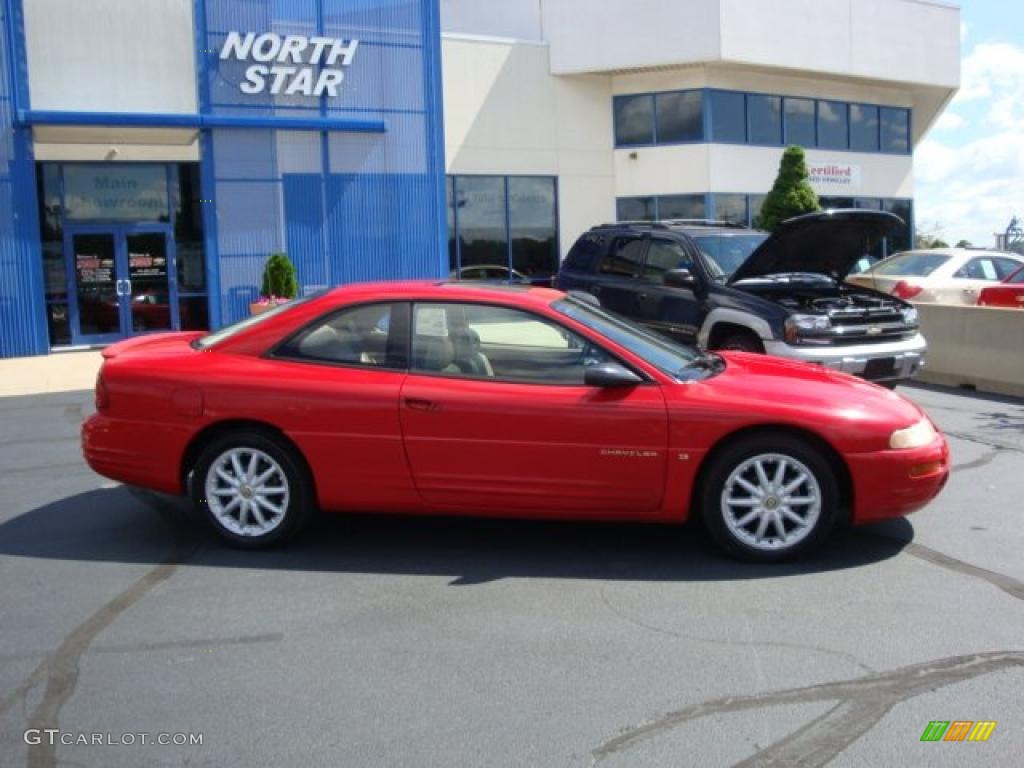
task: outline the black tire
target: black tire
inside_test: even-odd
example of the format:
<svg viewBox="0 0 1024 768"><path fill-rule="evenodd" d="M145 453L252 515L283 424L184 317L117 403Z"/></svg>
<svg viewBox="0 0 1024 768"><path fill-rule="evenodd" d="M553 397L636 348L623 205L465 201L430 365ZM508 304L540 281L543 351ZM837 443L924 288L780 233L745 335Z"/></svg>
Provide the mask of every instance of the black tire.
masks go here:
<svg viewBox="0 0 1024 768"><path fill-rule="evenodd" d="M229 545L245 549L259 549L281 544L297 534L308 520L312 509L313 486L306 466L290 445L266 432L255 430L242 430L218 436L203 448L196 462L191 483L191 499L217 534ZM214 472L214 467L234 453L242 458L241 463L246 464L245 456L259 455L254 474L262 476L276 464L277 471L266 481L284 485L260 486L266 488L285 488L285 492L257 493L247 483L239 492L239 497L248 487L251 501L240 499L237 526L231 511L224 511L234 499L229 490L230 484ZM212 505L208 497L208 479L224 488L225 495L210 494L217 497ZM277 514L257 500L257 496L282 511ZM229 476L234 477L234 472L229 468L225 468ZM248 504L243 513L240 508Z"/></svg>
<svg viewBox="0 0 1024 768"><path fill-rule="evenodd" d="M703 478L703 486L699 490L701 517L711 536L727 553L741 560L760 562L781 562L804 555L819 545L827 536L837 521L840 497L834 470L821 452L808 442L787 434L762 433L738 440L714 457ZM740 485L738 480L729 483L732 474L756 457L764 457L762 467L768 476L770 493L758 497ZM783 462L787 466L780 486L787 486L798 480L804 469L813 480L797 486L793 493L804 493L809 495L785 497L776 494L775 473ZM739 477L761 488L755 464L749 464ZM784 498L814 498L816 487L818 504L785 504ZM771 529L775 542L768 535L758 542L759 526L766 516L764 535ZM787 535L792 535L793 541L788 544L778 534L778 524ZM737 502L738 506L726 506L726 490ZM801 526L785 515L787 511L806 522ZM751 522L742 526L738 525L747 515L756 515ZM772 461L770 456L786 458L786 462ZM753 499L766 499L753 505Z"/></svg>
<svg viewBox="0 0 1024 768"><path fill-rule="evenodd" d="M732 333L721 340L715 347L716 350L727 350L761 354L765 353L764 345L761 340L752 333Z"/></svg>

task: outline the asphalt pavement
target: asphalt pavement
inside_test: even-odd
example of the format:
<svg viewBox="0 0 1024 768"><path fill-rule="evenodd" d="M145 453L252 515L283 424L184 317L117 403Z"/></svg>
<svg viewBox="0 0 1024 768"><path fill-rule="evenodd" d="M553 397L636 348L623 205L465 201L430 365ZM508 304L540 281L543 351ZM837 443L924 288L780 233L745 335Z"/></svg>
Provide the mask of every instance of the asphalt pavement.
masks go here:
<svg viewBox="0 0 1024 768"><path fill-rule="evenodd" d="M952 440L954 475L940 498L909 519L841 532L810 560L783 566L742 565L721 557L699 528L432 519L323 517L285 550L256 553L223 549L183 500L121 487L90 472L79 456L78 429L92 398L85 390L0 399L0 766L143 766L147 765L500 766L1020 766L1024 751L1024 401L922 387L899 389L924 406ZM996 721L988 742L921 742L923 731L931 721ZM202 744L142 744L147 740L201 737Z"/></svg>

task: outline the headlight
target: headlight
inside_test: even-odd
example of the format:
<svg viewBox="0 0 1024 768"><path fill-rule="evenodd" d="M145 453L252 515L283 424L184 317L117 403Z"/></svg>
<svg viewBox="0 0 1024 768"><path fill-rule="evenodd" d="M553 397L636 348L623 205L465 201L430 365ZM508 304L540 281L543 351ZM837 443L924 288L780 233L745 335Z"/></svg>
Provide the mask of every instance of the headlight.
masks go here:
<svg viewBox="0 0 1024 768"><path fill-rule="evenodd" d="M915 327L919 325L919 321L918 310L913 307L902 309L903 322L909 326L913 326Z"/></svg>
<svg viewBox="0 0 1024 768"><path fill-rule="evenodd" d="M793 314L785 319L785 336L787 341L792 342L801 336L826 333L832 329L830 317L823 315Z"/></svg>
<svg viewBox="0 0 1024 768"><path fill-rule="evenodd" d="M915 424L904 429L894 431L890 438L890 449L909 449L922 447L930 444L936 438L936 432L929 419L925 418Z"/></svg>

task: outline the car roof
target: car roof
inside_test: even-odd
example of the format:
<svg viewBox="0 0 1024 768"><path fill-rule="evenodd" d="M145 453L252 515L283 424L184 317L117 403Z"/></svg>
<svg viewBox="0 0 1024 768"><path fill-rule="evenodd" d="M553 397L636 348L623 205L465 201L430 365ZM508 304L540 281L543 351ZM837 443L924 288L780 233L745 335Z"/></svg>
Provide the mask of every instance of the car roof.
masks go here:
<svg viewBox="0 0 1024 768"><path fill-rule="evenodd" d="M564 296L563 292L548 288L519 283L509 284L444 280L422 280L418 281L386 281L350 284L330 290L327 295L333 298L355 301L366 298L406 300L457 301L490 301L515 298L511 303L522 303L544 305Z"/></svg>
<svg viewBox="0 0 1024 768"><path fill-rule="evenodd" d="M704 234L727 235L766 234L766 232L743 225L717 220L693 219L669 219L654 221L630 221L612 222L594 226L590 231L594 233L622 231L631 231L639 233L684 233L692 236Z"/></svg>

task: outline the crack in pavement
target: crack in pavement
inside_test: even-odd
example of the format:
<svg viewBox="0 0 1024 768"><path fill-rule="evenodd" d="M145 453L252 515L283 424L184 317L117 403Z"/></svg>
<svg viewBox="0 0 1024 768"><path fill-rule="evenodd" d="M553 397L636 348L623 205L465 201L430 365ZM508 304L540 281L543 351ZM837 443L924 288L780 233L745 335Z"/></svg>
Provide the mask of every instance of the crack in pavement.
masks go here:
<svg viewBox="0 0 1024 768"><path fill-rule="evenodd" d="M819 768L827 764L866 733L897 705L919 695L995 672L1024 666L1024 651L998 651L938 659L852 679L754 695L724 697L689 706L664 715L656 720L631 727L594 749L591 754L593 765L682 725L707 716L755 710L773 706L836 701L835 707L737 764L733 768L765 768L779 766L793 766L797 768Z"/></svg>
<svg viewBox="0 0 1024 768"><path fill-rule="evenodd" d="M613 605L606 593L606 588L602 588L599 593L603 603L613 614L634 625L650 631L696 642L718 645L729 645L745 647L763 647L814 652L844 660L867 672L876 672L873 668L864 663L851 654L845 652L808 644L793 643L784 641L747 641L706 637L679 632L647 623L630 615Z"/></svg>
<svg viewBox="0 0 1024 768"><path fill-rule="evenodd" d="M159 496L141 490L129 489L135 497L155 510L163 520L174 536L171 550L161 563L157 565L96 611L67 635L59 647L37 666L13 692L0 701L0 716L20 700L24 704L30 691L45 682L44 694L38 705L28 717L27 728L45 729L58 727L60 710L74 693L78 682L80 659L96 637L126 611L159 585L171 577L180 565L192 557L200 547L200 541L190 531L189 527L176 524L177 510ZM28 745L27 762L28 768L52 768L57 765L56 746L43 739L39 745Z"/></svg>
<svg viewBox="0 0 1024 768"><path fill-rule="evenodd" d="M961 464L955 464L950 468L954 472L962 472L982 467L992 462L995 458L1008 449L1001 447L997 447L977 459Z"/></svg>
<svg viewBox="0 0 1024 768"><path fill-rule="evenodd" d="M216 647L274 642L279 642L284 639L284 633L277 632L260 634L213 638L172 640L147 643L137 643L116 645L94 646L87 649L84 654L130 654L179 649L200 648L204 649ZM0 663L45 657L50 654L39 652L0 654Z"/></svg>

